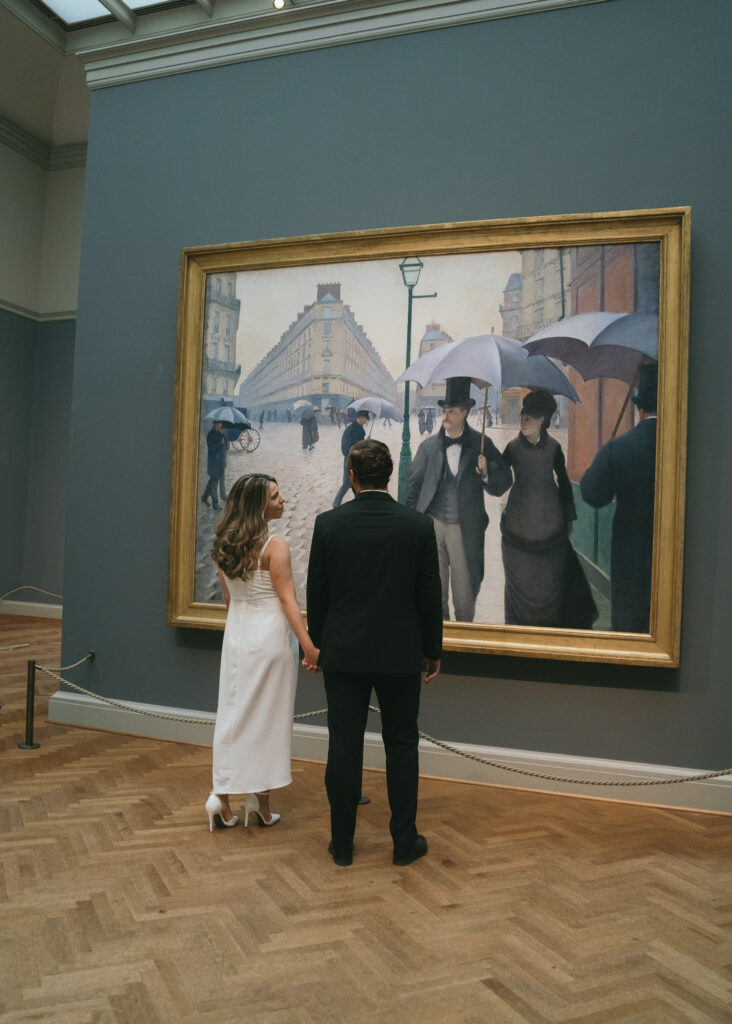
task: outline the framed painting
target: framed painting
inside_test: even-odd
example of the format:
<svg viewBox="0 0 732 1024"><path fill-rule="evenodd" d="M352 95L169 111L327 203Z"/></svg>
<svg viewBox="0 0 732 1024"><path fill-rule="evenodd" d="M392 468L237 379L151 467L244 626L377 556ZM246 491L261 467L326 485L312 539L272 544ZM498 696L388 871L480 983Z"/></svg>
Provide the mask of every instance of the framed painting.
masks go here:
<svg viewBox="0 0 732 1024"><path fill-rule="evenodd" d="M391 496L433 517L440 555L446 650L664 666L678 665L683 553L690 229L690 209L682 208L433 225L269 240L183 249L181 254L175 398L168 621L176 626L222 629L226 612L209 549L231 483L248 472L274 476L287 503L277 527L289 541L297 591L303 601L312 524L319 513L354 497L343 470L349 442L364 433L389 445L394 461Z"/></svg>

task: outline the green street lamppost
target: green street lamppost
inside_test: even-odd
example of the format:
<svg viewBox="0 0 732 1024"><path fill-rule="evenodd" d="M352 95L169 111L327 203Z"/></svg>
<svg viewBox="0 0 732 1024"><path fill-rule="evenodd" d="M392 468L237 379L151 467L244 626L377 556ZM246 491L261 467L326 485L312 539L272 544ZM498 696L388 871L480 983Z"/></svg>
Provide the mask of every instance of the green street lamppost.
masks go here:
<svg viewBox="0 0 732 1024"><path fill-rule="evenodd" d="M423 295L414 295L413 291L418 282L423 263L418 257L405 257L399 266L404 284L408 290L407 336L406 345L406 369L411 363L411 345L412 305L413 299L436 297L437 292ZM398 501L404 503L406 497L411 460L410 427L409 421L410 411L410 383L407 379L405 383L404 398L404 416L398 478Z"/></svg>

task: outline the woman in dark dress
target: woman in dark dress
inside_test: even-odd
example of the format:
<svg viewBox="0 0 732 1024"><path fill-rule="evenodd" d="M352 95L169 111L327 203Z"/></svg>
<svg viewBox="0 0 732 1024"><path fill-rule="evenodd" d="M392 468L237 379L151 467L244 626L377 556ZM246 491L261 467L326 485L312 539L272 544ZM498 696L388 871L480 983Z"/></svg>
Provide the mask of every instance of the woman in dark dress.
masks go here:
<svg viewBox="0 0 732 1024"><path fill-rule="evenodd" d="M514 480L501 521L502 553L505 576L505 623L517 625L590 629L598 614L588 583L569 538L572 522L577 518L561 445L546 432L557 405L552 395L543 389L526 394L522 408L520 432L505 448L502 458L513 471Z"/></svg>

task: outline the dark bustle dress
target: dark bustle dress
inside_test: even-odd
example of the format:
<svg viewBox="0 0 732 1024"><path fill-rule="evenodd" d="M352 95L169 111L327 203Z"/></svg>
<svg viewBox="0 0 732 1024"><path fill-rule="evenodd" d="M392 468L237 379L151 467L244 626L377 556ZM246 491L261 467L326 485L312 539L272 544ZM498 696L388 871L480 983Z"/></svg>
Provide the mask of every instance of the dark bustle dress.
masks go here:
<svg viewBox="0 0 732 1024"><path fill-rule="evenodd" d="M521 434L508 443L503 453L504 462L513 470L514 480L501 521L502 553L505 575L505 623L516 625L590 629L598 613L585 575L569 539L569 526L576 517L572 491L561 446L543 430L539 441L534 445Z"/></svg>

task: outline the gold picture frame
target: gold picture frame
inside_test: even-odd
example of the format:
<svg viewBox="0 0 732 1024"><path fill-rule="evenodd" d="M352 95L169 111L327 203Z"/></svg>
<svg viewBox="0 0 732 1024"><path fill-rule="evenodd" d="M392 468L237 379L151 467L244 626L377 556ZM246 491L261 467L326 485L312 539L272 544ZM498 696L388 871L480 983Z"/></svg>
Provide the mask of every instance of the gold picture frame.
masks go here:
<svg viewBox="0 0 732 1024"><path fill-rule="evenodd" d="M447 267L459 275L458 263L442 257L490 258L509 267L516 253L523 267L533 250L533 267L546 254L558 253L557 266L579 281L581 256L610 260L624 289L639 288L626 280L640 251L656 253L658 326L658 432L656 448L651 600L648 632L626 633L609 627L588 629L509 625L499 621L445 622L444 650L504 655L673 667L679 663L684 523L690 239L690 207L443 224L264 240L183 249L180 260L170 536L168 623L180 627L222 629L226 620L224 603L196 593L196 575L207 556L205 535L201 539L201 482L205 477L205 414L214 399L211 366L233 381L240 373L243 382L262 358L260 350L248 357L249 328L239 326L241 300L222 294L223 283L243 281L250 290L274 288L280 335L270 334L272 353L281 344L304 302L290 282L324 280L332 291L341 287L332 282L337 273L367 268L369 274L396 273L406 324L407 292L397 273L403 257L419 256L424 263L424 288L441 286L436 274L429 278L429 267ZM224 311L236 309L232 338L224 359L212 357L211 338L225 338L221 325L212 336L214 295ZM264 408L260 414L261 434L272 447L277 431L294 439L298 426L280 403L269 435ZM230 470L232 477L253 470L267 472L266 446L250 461L242 457ZM329 476L321 488L322 508L330 508L333 485L341 482ZM217 401L237 406L245 392L223 393ZM562 278L561 298L575 300L572 285ZM328 389L322 363L318 382L325 400ZM253 301L244 300L244 317L255 317ZM363 319L366 300L349 315ZM381 292L374 299L374 310L388 301ZM327 465L341 465L340 449ZM631 311L596 304L617 313ZM287 493L288 479L280 479L280 487ZM500 311L506 324L507 307L501 304Z"/></svg>

